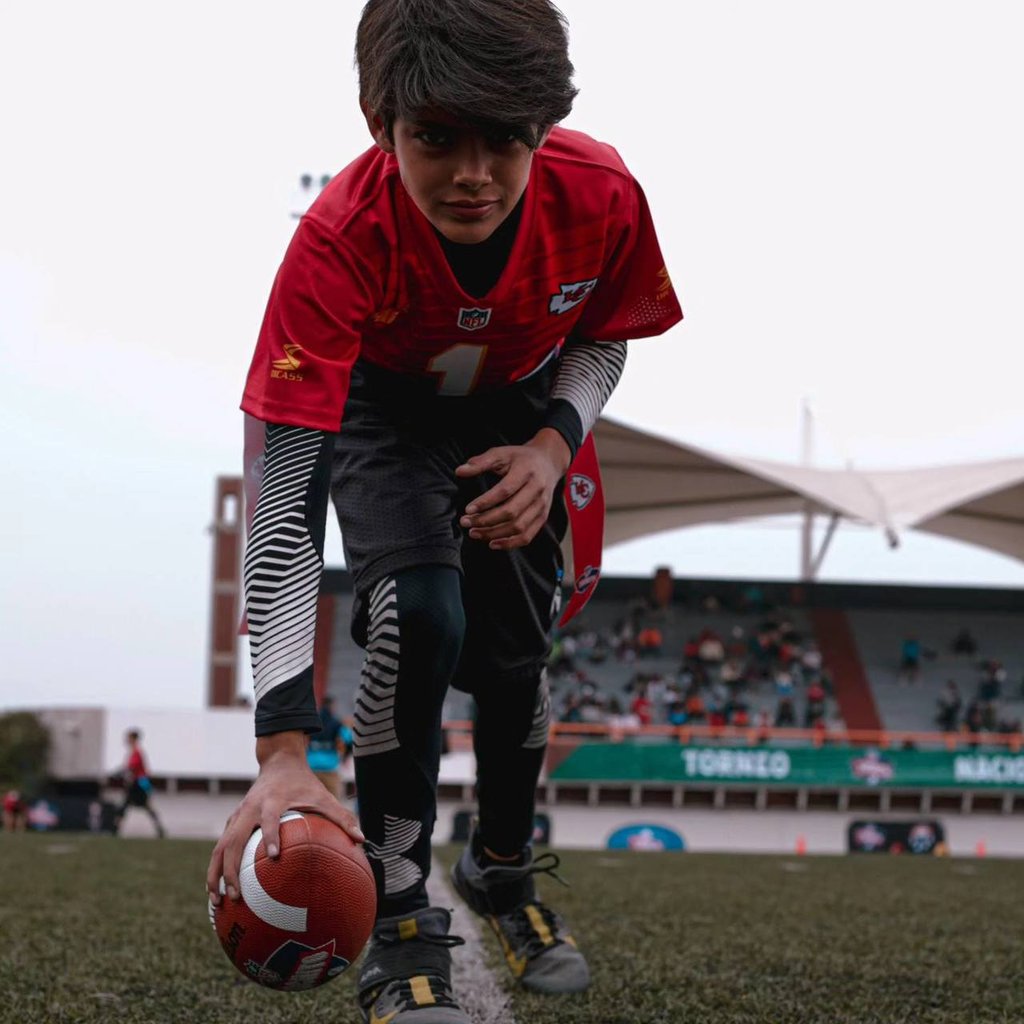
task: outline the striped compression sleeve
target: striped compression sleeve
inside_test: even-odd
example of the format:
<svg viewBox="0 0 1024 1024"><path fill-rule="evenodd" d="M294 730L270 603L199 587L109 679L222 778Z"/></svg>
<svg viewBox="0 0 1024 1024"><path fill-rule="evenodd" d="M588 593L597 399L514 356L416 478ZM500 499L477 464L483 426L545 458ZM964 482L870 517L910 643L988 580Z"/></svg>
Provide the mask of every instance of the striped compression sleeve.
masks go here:
<svg viewBox="0 0 1024 1024"><path fill-rule="evenodd" d="M545 425L558 431L569 445L571 457L575 456L584 439L596 423L600 413L618 382L622 373L627 353L627 342L570 341L566 342L552 389Z"/></svg>
<svg viewBox="0 0 1024 1024"><path fill-rule="evenodd" d="M245 557L244 580L256 703L255 722L257 737L288 730L320 731L313 687L313 657L317 603L323 563L323 548L334 434L318 430L267 423L263 469Z"/></svg>

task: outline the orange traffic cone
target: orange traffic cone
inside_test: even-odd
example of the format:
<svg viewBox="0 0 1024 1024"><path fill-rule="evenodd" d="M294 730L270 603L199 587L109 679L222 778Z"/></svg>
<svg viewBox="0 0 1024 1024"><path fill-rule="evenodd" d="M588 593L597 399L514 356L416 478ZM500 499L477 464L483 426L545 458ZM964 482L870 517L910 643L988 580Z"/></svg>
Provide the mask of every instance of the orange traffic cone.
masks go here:
<svg viewBox="0 0 1024 1024"><path fill-rule="evenodd" d="M977 842L975 850L977 857L984 858L987 853L987 847L984 839L982 839Z"/></svg>
<svg viewBox="0 0 1024 1024"><path fill-rule="evenodd" d="M803 857L807 852L807 843L804 835L798 835L796 842L796 854Z"/></svg>

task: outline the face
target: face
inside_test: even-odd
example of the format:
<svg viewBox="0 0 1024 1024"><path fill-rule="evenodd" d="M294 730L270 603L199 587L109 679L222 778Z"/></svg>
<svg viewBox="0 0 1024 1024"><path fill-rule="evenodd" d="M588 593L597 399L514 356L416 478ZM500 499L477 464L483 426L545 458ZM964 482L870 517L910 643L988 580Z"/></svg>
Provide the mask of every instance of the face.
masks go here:
<svg viewBox="0 0 1024 1024"><path fill-rule="evenodd" d="M382 124L372 116L367 120L379 148L396 156L403 184L415 204L433 226L452 242L474 244L486 240L513 210L526 189L534 152L524 142L510 134L489 134L439 114L432 113L420 119L396 118L390 139Z"/></svg>

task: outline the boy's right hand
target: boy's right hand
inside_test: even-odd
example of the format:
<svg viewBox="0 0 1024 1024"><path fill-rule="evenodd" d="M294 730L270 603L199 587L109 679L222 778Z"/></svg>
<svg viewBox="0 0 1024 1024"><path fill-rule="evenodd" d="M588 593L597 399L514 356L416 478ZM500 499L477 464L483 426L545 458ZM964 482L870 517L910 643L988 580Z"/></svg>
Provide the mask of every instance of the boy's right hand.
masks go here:
<svg viewBox="0 0 1024 1024"><path fill-rule="evenodd" d="M313 811L336 823L356 842L363 842L364 838L354 814L339 803L309 769L306 759L305 736L300 732L285 732L257 739L257 758L261 766L258 777L243 800L227 821L224 831L211 856L207 876L207 887L214 906L221 902L220 880L223 875L228 898L240 899L239 869L243 850L253 831L258 827L262 829L268 855L275 859L279 853L279 819L286 810Z"/></svg>

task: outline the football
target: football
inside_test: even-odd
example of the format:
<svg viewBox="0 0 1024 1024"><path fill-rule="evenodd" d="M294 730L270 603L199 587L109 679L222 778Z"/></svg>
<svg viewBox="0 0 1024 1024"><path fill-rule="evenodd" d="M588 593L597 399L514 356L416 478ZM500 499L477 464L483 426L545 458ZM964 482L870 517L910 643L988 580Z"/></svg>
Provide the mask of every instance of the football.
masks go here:
<svg viewBox="0 0 1024 1024"><path fill-rule="evenodd" d="M363 851L339 826L317 814L289 811L281 817L279 858L268 858L261 828L253 833L244 850L239 873L241 897L237 902L224 897L219 906L208 905L212 925L229 960L246 978L270 988L293 991L314 988L343 973L360 953L372 930L376 913L376 892L371 868Z"/></svg>

